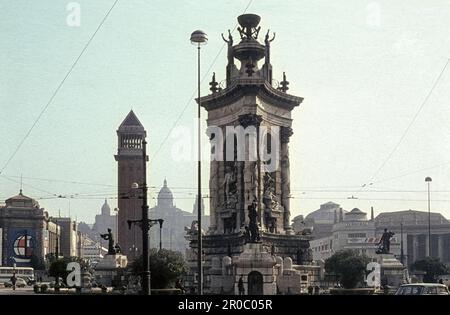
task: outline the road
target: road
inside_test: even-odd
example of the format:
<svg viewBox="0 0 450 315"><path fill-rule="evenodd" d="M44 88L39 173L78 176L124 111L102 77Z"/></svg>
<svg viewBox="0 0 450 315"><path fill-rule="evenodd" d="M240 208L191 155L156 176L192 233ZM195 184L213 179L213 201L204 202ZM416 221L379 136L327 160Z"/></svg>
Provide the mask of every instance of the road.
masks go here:
<svg viewBox="0 0 450 315"><path fill-rule="evenodd" d="M0 287L0 295L35 295L34 290L33 292L33 287L17 288L14 290L11 288Z"/></svg>

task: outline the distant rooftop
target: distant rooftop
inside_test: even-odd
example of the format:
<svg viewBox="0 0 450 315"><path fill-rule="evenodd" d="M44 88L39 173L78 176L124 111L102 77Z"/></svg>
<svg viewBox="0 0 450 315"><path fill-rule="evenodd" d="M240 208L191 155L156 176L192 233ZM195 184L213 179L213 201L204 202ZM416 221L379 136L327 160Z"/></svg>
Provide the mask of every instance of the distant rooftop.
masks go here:
<svg viewBox="0 0 450 315"><path fill-rule="evenodd" d="M380 213L375 219L376 224L399 224L403 222L405 224L428 224L428 211L408 210L402 210L404 211L384 212ZM431 212L430 218L432 224L450 224L450 221L444 217L441 213Z"/></svg>

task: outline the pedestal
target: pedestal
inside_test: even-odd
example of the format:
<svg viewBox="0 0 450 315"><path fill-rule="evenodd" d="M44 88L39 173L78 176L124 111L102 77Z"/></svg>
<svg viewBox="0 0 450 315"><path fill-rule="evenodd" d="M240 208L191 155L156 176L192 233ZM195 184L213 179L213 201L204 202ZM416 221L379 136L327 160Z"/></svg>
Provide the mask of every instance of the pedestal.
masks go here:
<svg viewBox="0 0 450 315"><path fill-rule="evenodd" d="M240 278L242 275L245 290L245 294L262 295L274 295L277 293L276 286L276 271L274 267L276 264L276 258L266 251L261 243L249 243L244 245L244 250L237 259L235 264L236 268L235 281L235 294L239 295L238 284Z"/></svg>
<svg viewBox="0 0 450 315"><path fill-rule="evenodd" d="M380 254L378 258L378 262L380 265L381 279L381 286L386 285L390 287L397 287L406 282L405 266L392 254Z"/></svg>
<svg viewBox="0 0 450 315"><path fill-rule="evenodd" d="M108 287L112 286L114 279L121 275L119 271L124 269L127 265L128 261L126 256L121 254L117 254L113 255L107 255L101 260L99 262L95 268L98 283Z"/></svg>

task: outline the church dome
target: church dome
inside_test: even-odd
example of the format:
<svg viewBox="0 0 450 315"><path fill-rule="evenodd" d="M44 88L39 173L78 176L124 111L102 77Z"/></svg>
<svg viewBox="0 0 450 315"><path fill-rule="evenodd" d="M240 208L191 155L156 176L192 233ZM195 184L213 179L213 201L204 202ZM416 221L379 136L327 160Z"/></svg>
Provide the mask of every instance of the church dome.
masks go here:
<svg viewBox="0 0 450 315"><path fill-rule="evenodd" d="M313 221L317 224L333 224L335 219L335 213L336 211L339 216L340 206L341 205L331 202L330 202L320 205L320 209L314 211L310 213L305 217L305 221ZM344 210L343 213L344 213L348 212Z"/></svg>
<svg viewBox="0 0 450 315"><path fill-rule="evenodd" d="M345 215L344 221L363 221L367 220L367 216L366 213L357 208L355 208Z"/></svg>
<svg viewBox="0 0 450 315"><path fill-rule="evenodd" d="M172 208L173 206L173 195L170 189L170 188L167 187L167 182L165 178L163 186L158 194L157 206L160 207Z"/></svg>
<svg viewBox="0 0 450 315"><path fill-rule="evenodd" d="M105 199L105 201L101 209L101 214L104 215L108 215L108 217L111 213L111 211L110 207L107 202L107 199Z"/></svg>

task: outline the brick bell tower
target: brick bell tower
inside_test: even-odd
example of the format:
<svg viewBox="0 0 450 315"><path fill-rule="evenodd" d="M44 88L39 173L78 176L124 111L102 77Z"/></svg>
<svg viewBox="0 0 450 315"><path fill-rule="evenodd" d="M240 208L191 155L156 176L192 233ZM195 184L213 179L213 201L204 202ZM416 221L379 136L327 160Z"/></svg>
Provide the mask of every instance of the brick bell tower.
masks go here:
<svg viewBox="0 0 450 315"><path fill-rule="evenodd" d="M126 220L134 220L141 219L142 215L142 207L143 203L141 190L131 188L133 183L138 183L140 187L144 181L144 175L143 142L146 137L146 132L144 128L133 111L131 110L121 124L117 130L118 142L118 151L114 158L118 163L118 206L119 210L118 225L118 242L122 249L123 254L127 255L130 261L142 254L142 231L138 226L134 225L129 228Z"/></svg>

